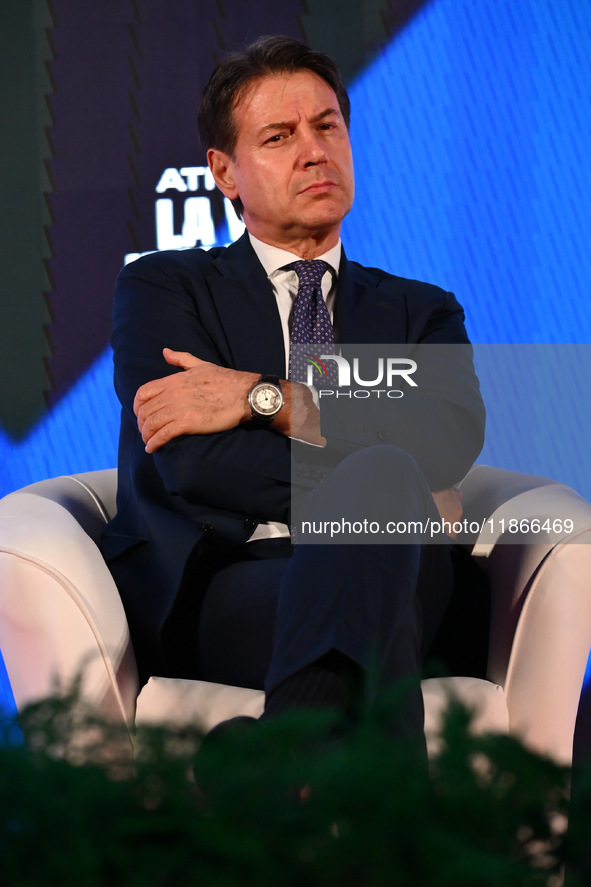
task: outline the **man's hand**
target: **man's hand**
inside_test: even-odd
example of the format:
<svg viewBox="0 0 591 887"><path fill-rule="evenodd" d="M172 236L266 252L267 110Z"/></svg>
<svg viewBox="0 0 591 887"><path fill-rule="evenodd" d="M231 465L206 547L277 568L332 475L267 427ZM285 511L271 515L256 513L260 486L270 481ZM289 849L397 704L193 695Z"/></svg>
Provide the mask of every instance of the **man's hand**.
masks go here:
<svg viewBox="0 0 591 887"><path fill-rule="evenodd" d="M432 494L442 520L451 525L461 520L463 512L462 499L462 494L458 487L453 487L436 492ZM457 535L453 531L447 534L453 538Z"/></svg>
<svg viewBox="0 0 591 887"><path fill-rule="evenodd" d="M133 406L140 432L148 453L153 453L173 438L187 434L204 434L228 430L250 420L250 411L247 400L247 394L259 378L258 374L238 371L218 366L185 352L179 352L164 348L163 355L168 364L182 368L184 372L170 375L147 383L140 387L136 395Z"/></svg>

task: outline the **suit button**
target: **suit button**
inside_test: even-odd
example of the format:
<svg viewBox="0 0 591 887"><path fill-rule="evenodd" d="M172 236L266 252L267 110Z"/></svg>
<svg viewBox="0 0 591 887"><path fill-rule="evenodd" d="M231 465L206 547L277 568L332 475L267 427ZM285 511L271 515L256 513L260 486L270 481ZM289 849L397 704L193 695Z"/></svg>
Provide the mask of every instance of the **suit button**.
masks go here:
<svg viewBox="0 0 591 887"><path fill-rule="evenodd" d="M203 524L201 528L204 534L204 535L208 535L214 532L214 528L210 525L206 524Z"/></svg>
<svg viewBox="0 0 591 887"><path fill-rule="evenodd" d="M244 529L251 532L254 531L258 523L258 521L253 517L247 517L244 521Z"/></svg>
<svg viewBox="0 0 591 887"><path fill-rule="evenodd" d="M378 439L382 442L386 442L390 440L390 433L383 429L379 431L378 431L377 435Z"/></svg>
<svg viewBox="0 0 591 887"><path fill-rule="evenodd" d="M310 472L307 466L302 465L298 465L296 471L296 475L299 477L306 478L310 477Z"/></svg>
<svg viewBox="0 0 591 887"><path fill-rule="evenodd" d="M316 473L316 479L320 482L324 481L326 477L327 476L325 471L321 469L319 469Z"/></svg>

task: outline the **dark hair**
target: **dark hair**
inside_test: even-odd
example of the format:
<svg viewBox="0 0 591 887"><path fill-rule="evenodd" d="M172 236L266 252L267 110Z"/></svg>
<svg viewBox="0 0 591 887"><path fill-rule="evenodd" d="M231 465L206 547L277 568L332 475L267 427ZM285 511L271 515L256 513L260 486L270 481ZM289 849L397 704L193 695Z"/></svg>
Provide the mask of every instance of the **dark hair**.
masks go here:
<svg viewBox="0 0 591 887"><path fill-rule="evenodd" d="M201 141L205 149L216 148L231 156L234 152L238 134L233 112L251 82L258 78L271 75L309 70L325 80L336 95L341 112L348 129L350 120L350 101L339 71L332 59L325 54L311 49L302 42L283 36L263 36L245 48L243 52L233 53L221 61L214 70L203 92L198 113L198 122ZM238 198L233 203L239 217L243 208Z"/></svg>

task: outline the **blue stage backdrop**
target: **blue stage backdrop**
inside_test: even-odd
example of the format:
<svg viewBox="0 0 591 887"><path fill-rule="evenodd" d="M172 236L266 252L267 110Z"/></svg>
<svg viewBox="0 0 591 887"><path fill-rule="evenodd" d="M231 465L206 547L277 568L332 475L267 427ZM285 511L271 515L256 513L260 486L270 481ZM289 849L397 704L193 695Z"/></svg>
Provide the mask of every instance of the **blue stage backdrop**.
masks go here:
<svg viewBox="0 0 591 887"><path fill-rule="evenodd" d="M334 0L261 2L246 23L238 0L135 0L24 2L14 5L4 56L10 87L6 103L18 143L6 157L2 230L4 280L0 383L0 495L47 476L115 465L118 418L108 341L112 286L119 266L142 251L234 240L242 228L212 186L197 139L194 108L215 57L263 33L289 33L333 53L348 74L353 110L351 134L356 161L357 198L342 234L349 257L396 273L437 283L454 292L466 308L468 328L475 343L590 343L591 327L589 220L591 216L591 77L591 4L577 0L441 0L400 2L397 17L388 3L350 3L350 16L344 21ZM576 373L576 354L568 359L571 377L539 393L548 434L524 447L518 421L525 396L518 379L501 375L494 361L481 361L491 430L480 461L557 478L591 499L591 461L586 452L587 379ZM553 412L566 391L558 429Z"/></svg>

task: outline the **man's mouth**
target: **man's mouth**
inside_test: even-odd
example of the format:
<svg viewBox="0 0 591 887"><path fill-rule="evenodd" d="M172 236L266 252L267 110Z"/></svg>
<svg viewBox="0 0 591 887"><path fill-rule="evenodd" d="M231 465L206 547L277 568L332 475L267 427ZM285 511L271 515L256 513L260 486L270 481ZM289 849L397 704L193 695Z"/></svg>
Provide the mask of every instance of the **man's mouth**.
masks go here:
<svg viewBox="0 0 591 887"><path fill-rule="evenodd" d="M314 194L315 193L324 193L330 190L336 186L336 183L330 180L323 180L316 182L312 183L306 187L301 190L300 193Z"/></svg>

